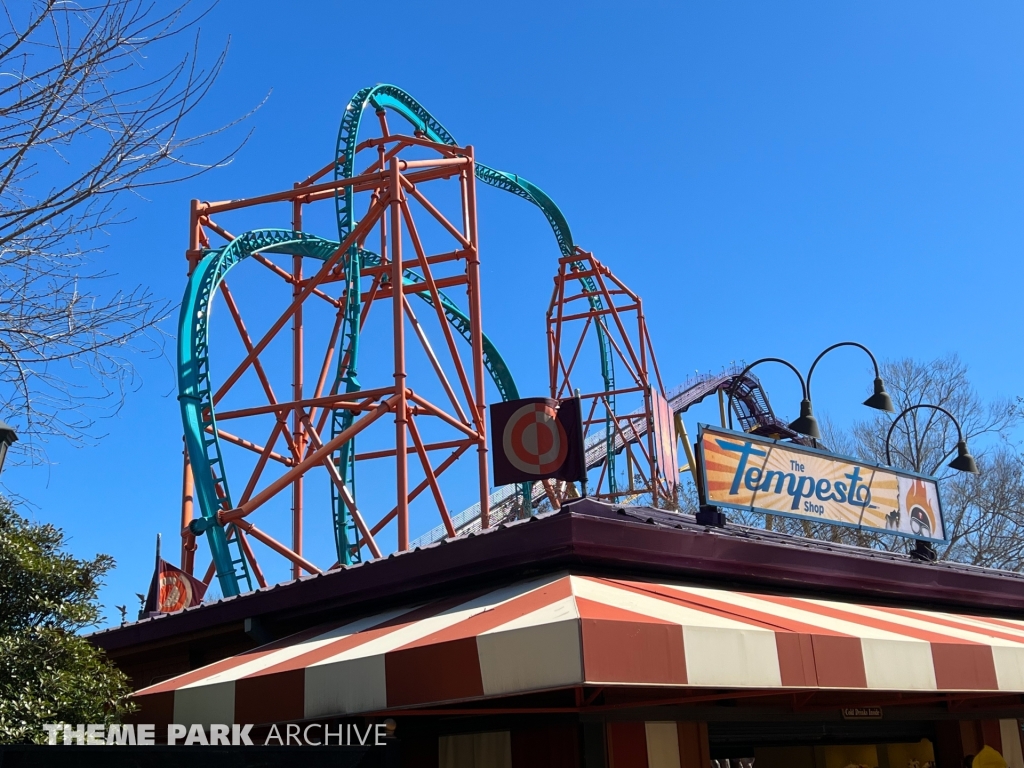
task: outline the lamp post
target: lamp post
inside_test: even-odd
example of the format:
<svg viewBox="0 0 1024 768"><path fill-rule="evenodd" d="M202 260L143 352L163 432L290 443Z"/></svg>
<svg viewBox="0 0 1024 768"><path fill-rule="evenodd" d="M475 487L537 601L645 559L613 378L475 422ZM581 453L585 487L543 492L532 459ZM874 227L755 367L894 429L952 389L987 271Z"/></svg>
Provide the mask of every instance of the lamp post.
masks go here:
<svg viewBox="0 0 1024 768"><path fill-rule="evenodd" d="M6 422L0 421L0 473L2 471L9 448L12 444L18 440L18 436L13 428L9 426Z"/></svg>
<svg viewBox="0 0 1024 768"><path fill-rule="evenodd" d="M770 357L761 358L746 366L740 374L735 377L729 389L727 406L729 428L732 429L733 411L733 401L737 387L747 373L756 366L770 361L784 365L794 372L800 381L802 396L799 417L787 426L794 431L808 436L815 440L820 439L820 431L813 413L810 385L813 373L817 365L826 354L837 348L845 346L855 346L868 354L874 367L874 393L862 404L875 409L891 412L895 410L890 397L886 391L876 359L867 347L856 342L847 341L834 344L823 351L812 362L806 380L797 368L790 362L782 358ZM702 503L696 519L703 524L719 526L724 525L725 519L724 515L714 508Z"/></svg>
<svg viewBox="0 0 1024 768"><path fill-rule="evenodd" d="M886 460L887 464L892 465L890 443L892 434L897 423L905 416L911 412L921 408L929 408L940 412L948 416L955 426L958 434L957 455L948 465L952 469L963 472L974 474L979 473L975 460L968 450L966 441L963 436L962 429L957 419L947 410L943 407L931 404L918 404L910 406L897 415L891 424L886 436L885 445Z"/></svg>
<svg viewBox="0 0 1024 768"><path fill-rule="evenodd" d="M758 365L768 362L780 363L793 371L800 381L802 397L806 401L808 394L807 386L803 377L799 370L790 362L781 358L766 357L755 361L744 368L739 375L735 377L732 384L729 388L727 403L728 419L728 426L732 430L733 410L733 401L736 388L748 372ZM716 507L706 504L703 498L703 491L699 491L700 497L700 505L695 519L699 524L717 527L723 527L727 521L725 515Z"/></svg>
<svg viewBox="0 0 1024 768"><path fill-rule="evenodd" d="M755 361L744 368L739 375L734 378L729 390L727 407L729 428L732 429L733 425L732 423L733 401L736 389L746 374L756 366L768 362L773 362L783 364L792 370L798 378L800 382L803 402L808 402L808 388L803 376L797 368L791 363L785 359L772 357L766 357ZM820 436L817 432L816 424L812 425L815 433L805 432L804 433L816 438Z"/></svg>
<svg viewBox="0 0 1024 768"><path fill-rule="evenodd" d="M727 407L729 428L732 429L733 411L733 401L736 388L748 372L758 365L768 362L774 362L784 365L794 372L800 381L802 397L806 400L807 396L807 388L804 378L798 369L790 362L781 358L767 357L755 361L745 367L741 373L735 377L728 393ZM718 527L723 527L727 521L725 515L715 507L706 504L702 498L695 520L700 524ZM700 491L701 496L704 492Z"/></svg>
<svg viewBox="0 0 1024 768"><path fill-rule="evenodd" d="M732 401L735 389L742 377L755 366L764 362L776 362L784 364L794 371L800 380L802 388L802 397L799 417L789 424L789 428L817 440L821 436L816 419L813 414L811 391L812 377L817 365L826 354L840 347L853 345L867 353L872 362L875 374L874 383L874 393L862 404L875 409L890 412L895 411L890 397L886 391L876 358L866 346L856 342L844 341L828 347L817 356L812 363L805 381L797 368L787 361L780 358L763 358L747 366L734 381L729 393L729 426L732 427Z"/></svg>
<svg viewBox="0 0 1024 768"><path fill-rule="evenodd" d="M908 407L901 412L893 419L886 436L885 444L886 464L892 465L890 444L892 435L896 425L904 416L920 408L929 408L940 412L948 416L955 426L958 434L957 455L948 465L952 469L963 472L975 474L979 473L975 460L969 452L958 420L947 410L943 407L931 404L916 404ZM917 540L914 548L909 554L915 559L930 562L937 560L937 553L930 542Z"/></svg>
<svg viewBox="0 0 1024 768"><path fill-rule="evenodd" d="M863 404L871 408L888 412L895 412L890 396L886 391L881 376L877 360L867 347L857 342L843 341L832 345L820 353L812 363L807 376L807 383L805 399L801 403L799 417L788 426L795 431L808 435L816 439L820 437L813 412L811 396L811 385L814 370L823 357L830 352L840 347L847 346L854 346L864 351L870 358L874 368L875 376L873 385L874 392Z"/></svg>

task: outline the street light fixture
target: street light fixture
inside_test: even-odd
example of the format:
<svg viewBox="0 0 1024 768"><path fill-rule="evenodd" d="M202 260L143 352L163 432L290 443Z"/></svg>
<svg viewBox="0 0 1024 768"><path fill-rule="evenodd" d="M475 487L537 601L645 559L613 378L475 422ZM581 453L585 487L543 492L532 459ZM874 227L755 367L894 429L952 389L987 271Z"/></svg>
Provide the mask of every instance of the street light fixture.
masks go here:
<svg viewBox="0 0 1024 768"><path fill-rule="evenodd" d="M886 460L888 465L892 466L890 443L891 437L897 423L906 415L919 408L929 408L941 412L950 418L956 427L958 435L957 456L947 465L952 469L963 472L974 474L980 474L974 457L970 454L959 423L955 417L947 410L939 406L930 404L916 404L908 407L895 417L887 433L885 444Z"/></svg>
<svg viewBox="0 0 1024 768"><path fill-rule="evenodd" d="M817 365L826 354L837 348L845 346L854 346L866 352L872 361L875 373L873 394L862 404L875 409L890 412L895 412L892 401L885 388L876 359L867 347L857 342L845 341L830 346L818 355L812 363L805 381L798 369L786 360L779 358L763 358L747 366L735 380L729 391L729 426L732 427L732 401L735 389L745 374L755 366L763 362L776 362L784 364L796 373L801 382L802 394L799 417L787 426L794 431L818 440L821 436L817 421L813 413L811 394L811 385L813 373Z"/></svg>
<svg viewBox="0 0 1024 768"><path fill-rule="evenodd" d="M807 394L807 388L803 377L799 370L791 363L781 358L767 357L755 361L745 367L741 373L735 377L728 391L727 409L728 413L728 428L733 429L733 401L736 389L747 373L757 365L767 362L775 362L785 365L793 371L800 381L802 394L806 400ZM726 517L717 507L703 503L703 491L699 491L701 498L701 505L696 515L697 524L719 527L725 526Z"/></svg>
<svg viewBox="0 0 1024 768"><path fill-rule="evenodd" d="M811 386L813 373L817 365L825 355L835 349L845 346L854 346L867 353L873 364L875 375L873 386L875 391L863 404L871 408L888 412L894 412L895 408L889 395L886 391L876 358L867 347L859 343L845 340L827 348L818 355L812 363L808 373L805 397L800 406L800 416L788 426L793 430L810 436L816 439L820 437L816 420L813 414L811 395Z"/></svg>
<svg viewBox="0 0 1024 768"><path fill-rule="evenodd" d="M807 435L816 440L820 439L821 435L816 419L813 414L811 400L805 396L800 405L800 416L788 425L789 428L799 433Z"/></svg>
<svg viewBox="0 0 1024 768"><path fill-rule="evenodd" d="M733 379L733 384L729 387L728 402L728 418L729 428L732 429L732 408L735 391L739 384L747 373L757 365L767 362L775 362L785 365L795 373L800 381L802 394L801 419L803 415L803 403L809 403L808 387L800 371L790 362L781 358L767 357L755 361L744 368L742 372ZM801 423L803 430L795 426L800 419L789 425L790 428L816 439L820 437L816 422L811 414L809 421Z"/></svg>
<svg viewBox="0 0 1024 768"><path fill-rule="evenodd" d="M14 429L9 426L6 422L0 421L0 473L2 471L9 447L19 439Z"/></svg>

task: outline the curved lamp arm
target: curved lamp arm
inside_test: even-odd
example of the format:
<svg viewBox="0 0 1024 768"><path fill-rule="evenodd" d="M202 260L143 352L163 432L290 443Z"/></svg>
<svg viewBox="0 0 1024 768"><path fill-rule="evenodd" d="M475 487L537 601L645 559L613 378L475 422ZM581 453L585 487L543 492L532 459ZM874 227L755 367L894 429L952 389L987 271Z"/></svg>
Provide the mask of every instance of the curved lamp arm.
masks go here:
<svg viewBox="0 0 1024 768"><path fill-rule="evenodd" d="M888 465L892 466L890 445L891 437L897 423L905 416L911 412L921 408L929 408L945 414L953 423L958 432L957 457L947 465L954 469L975 474L979 472L974 459L968 451L966 442L963 436L961 425L952 413L940 406L923 403L909 406L896 416L891 424L886 436L885 444L886 460Z"/></svg>
<svg viewBox="0 0 1024 768"><path fill-rule="evenodd" d="M797 376L801 384L803 399L808 399L808 386L799 370L793 364L786 360L780 358L770 357L766 357L755 361L744 368L742 372L734 378L733 383L729 389L727 406L728 414L728 424L730 429L733 429L732 418L732 407L735 391L743 377L752 369L759 364L767 362L773 362L783 364L792 370Z"/></svg>
<svg viewBox="0 0 1024 768"><path fill-rule="evenodd" d="M867 347L857 342L845 341L830 346L818 355L810 367L807 379L807 400L810 401L811 394L811 383L814 370L821 359L828 353L837 348L845 346L854 346L864 351L869 357L873 365L875 374L874 383L874 393L862 404L875 409L890 412L895 412L890 396L885 390L884 383L881 377L879 366L875 357Z"/></svg>
<svg viewBox="0 0 1024 768"><path fill-rule="evenodd" d="M872 352L865 346L857 342L849 341L845 341L831 345L819 354L812 363L809 370L807 378L807 397L810 399L812 376L815 369L820 360L828 353L835 349L845 346L853 346L862 349L870 358L873 365L876 379L880 379L880 370L876 359Z"/></svg>

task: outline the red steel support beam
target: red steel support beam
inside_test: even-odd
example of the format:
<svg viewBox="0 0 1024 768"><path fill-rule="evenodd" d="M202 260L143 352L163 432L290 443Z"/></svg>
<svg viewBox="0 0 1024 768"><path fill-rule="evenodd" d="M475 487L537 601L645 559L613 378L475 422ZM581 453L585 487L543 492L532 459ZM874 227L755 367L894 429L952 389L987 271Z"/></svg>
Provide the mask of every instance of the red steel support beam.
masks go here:
<svg viewBox="0 0 1024 768"><path fill-rule="evenodd" d="M222 429L217 428L216 432L218 437L234 444L261 455L266 454L268 458L273 459L287 466L293 466L296 461L269 450L266 446L261 446L249 440L237 436ZM207 434L212 434L214 430L212 426L205 430Z"/></svg>
<svg viewBox="0 0 1024 768"><path fill-rule="evenodd" d="M403 181L409 193L467 250L475 249L475 245L471 243L466 234L461 232L420 192L416 189L409 177L405 177ZM465 173L460 176L460 181L465 187ZM468 234L469 228L464 217L464 229ZM465 190L463 194L464 198L463 203L465 212Z"/></svg>
<svg viewBox="0 0 1024 768"><path fill-rule="evenodd" d="M304 460L284 474L253 498L232 510L226 510L218 514L219 523L224 524L241 519L263 504L290 484L295 477L303 473L312 466L322 463L323 459L386 413L394 406L395 397L381 403L372 411L358 420Z"/></svg>
<svg viewBox="0 0 1024 768"><path fill-rule="evenodd" d="M248 501L255 489L255 487L260 478L268 460L270 452L276 442L277 437L282 431L287 429L287 422L283 419L279 419L275 424L268 439L265 448L251 474L250 478L244 491L238 502L241 505Z"/></svg>
<svg viewBox="0 0 1024 768"><path fill-rule="evenodd" d="M433 495L448 536L455 537L455 531L437 481L437 477L431 465L413 418L409 420L409 429L414 445Z"/></svg>
<svg viewBox="0 0 1024 768"><path fill-rule="evenodd" d="M439 476L467 450L473 443L468 443L459 447L435 469L435 476ZM371 534L376 534L388 524L397 514L397 506L383 517L371 530ZM428 480L424 479L410 492L409 499L413 500L429 486ZM356 544L361 547L365 541L361 540Z"/></svg>
<svg viewBox="0 0 1024 768"><path fill-rule="evenodd" d="M352 393L341 393L315 398L310 398L297 402L282 402L248 408L222 412L217 414L218 421L222 421L269 413L285 414L297 408L305 409L314 406L329 406L335 409L366 410L366 406L356 402L393 394L393 388L389 387L370 389Z"/></svg>
<svg viewBox="0 0 1024 768"><path fill-rule="evenodd" d="M400 293L393 297L393 336L394 356L396 479L398 546L399 551L407 550L409 544L408 459L407 452L407 401L405 357L405 321L403 309L403 297ZM402 266L402 224L401 203L404 198L399 171L400 161L392 157L390 165L391 216L390 220L391 274L391 285L401 286L403 281Z"/></svg>
<svg viewBox="0 0 1024 768"><path fill-rule="evenodd" d="M457 166L430 168L405 175L411 184L420 184L430 181L447 179L459 174L461 169ZM381 180L386 180L387 173L368 174L361 183L353 185L346 184L342 186L352 186L356 193L368 192L381 187ZM306 204L322 200L335 199L335 189L329 188L321 191L301 196L297 198ZM333 187L339 187L336 182Z"/></svg>
<svg viewBox="0 0 1024 768"><path fill-rule="evenodd" d="M200 247L202 235L202 228L199 215L200 201L193 198L190 202L189 244L186 254L188 275L192 274L201 257ZM183 482L181 519L183 531L188 531L188 526L194 515L194 482L186 449L184 450ZM195 536L190 533L183 534L180 560L181 568L191 575L194 567Z"/></svg>
<svg viewBox="0 0 1024 768"><path fill-rule="evenodd" d="M475 396L474 407L478 440L478 465L480 496L480 512L481 528L489 528L489 486L486 432L486 405L485 372L483 364L483 335L482 304L480 292L480 265L475 188L475 164L473 147L469 145L466 149L471 167L462 173L461 182L464 190L465 222L467 227L466 236L471 245L467 259L468 291Z"/></svg>
<svg viewBox="0 0 1024 768"><path fill-rule="evenodd" d="M292 379L293 401L298 402L303 399L303 304L299 303L292 317ZM304 476L300 474L294 480L292 486L292 549L300 558L303 550L303 490ZM295 408L292 412L293 422L293 440L298 461L305 455L305 437L301 411ZM292 255L293 302L301 294L303 277L302 256ZM302 202L293 201L292 229L297 232L302 231ZM293 580L302 577L302 566L298 563L293 563L292 574Z"/></svg>
<svg viewBox="0 0 1024 768"><path fill-rule="evenodd" d="M422 246L417 229L414 224L408 204L403 207L406 224L410 234L410 238L417 254L417 264L420 268L431 297L431 303L434 307L438 322L446 341L447 345L467 402L471 404L473 400L472 391L467 374L460 358L451 328L444 315L439 288L433 276L429 261ZM459 415L465 420L465 415L460 411Z"/></svg>
<svg viewBox="0 0 1024 768"><path fill-rule="evenodd" d="M280 554L293 563L313 574L322 575L322 571L316 566L295 553L266 533L258 529L252 524L245 520L240 519L235 521L235 525L248 534Z"/></svg>
<svg viewBox="0 0 1024 768"><path fill-rule="evenodd" d="M292 255L290 269L282 259L251 253L255 260L290 285L290 304L261 337L251 338L226 283L222 291L245 347L243 358L215 390L211 409L218 421L271 414L277 421L263 446L245 430L232 434L217 428L218 437L258 454L242 495L230 510L224 489L216 488L223 504L217 520L237 542L262 587L267 581L255 558L250 536L289 560L292 578L321 571L303 556L304 474L321 464L340 488L361 534L357 546L368 545L376 558L382 555L372 536L396 519L398 550L409 549L410 503L429 488L449 536L456 533L437 478L473 445L477 447L482 526L489 527L485 370L483 363L482 310L479 243L473 148L450 147L419 137L391 136L383 114L378 114L384 138L363 141L356 150L372 148L376 157L368 171L349 179L324 180L335 164L327 164L291 189L244 199L205 203L193 201L190 214L189 270L193 271L209 242L206 230L231 242L233 234L211 218L219 213L279 202L290 203L292 229L302 231L304 204L333 197L345 188L371 198L364 214L338 248L308 276L304 275L304 257ZM382 234L381 263L361 271L372 285L364 300L361 323L376 299L392 300L393 383L386 387L339 396L329 376L343 324L344 302L326 294L326 285L346 280L343 258L351 246L364 247L375 226ZM377 522L361 517L334 464L334 452L391 410L395 416L395 447L361 454L358 459L395 457L396 503L394 510ZM304 303L312 295L333 305L328 350L314 352L319 369L315 389L305 392L305 322ZM406 319L407 316L452 407L450 413L414 394L409 378ZM440 289L464 285L467 289L472 371L465 365L440 301ZM246 517L286 489L291 493L291 546L256 528ZM278 402L266 373L279 375L262 352L284 334L290 335L291 402ZM427 198L417 184L458 177L461 194L461 227L455 226ZM421 293L431 301L460 381L455 381L440 348L436 352L407 298L409 293ZM455 239L454 250L427 255L412 217L411 197ZM219 412L219 403L250 367L254 367L269 403ZM182 564L192 572L195 542L187 528L193 517L191 472L186 463L183 474L182 509ZM457 438L426 443L414 419L417 414L432 416L457 431ZM325 419L333 408L360 414L350 428L326 442L321 437ZM406 148L422 146L437 150L441 158L406 160L399 156ZM422 465L425 478L412 489L408 459L414 452ZM262 478L271 459L289 465L281 477ZM403 269L420 268L424 283L404 286ZM416 257L403 262L403 224L408 230ZM433 468L429 451L454 449L446 459ZM293 457L286 451L274 443L285 439ZM433 268L450 263L443 275Z"/></svg>
<svg viewBox="0 0 1024 768"><path fill-rule="evenodd" d="M313 291L320 282L340 260L349 247L361 241L367 232L386 209L386 204L379 204L372 205L366 217L360 221L341 245L326 261L314 278L308 281L285 311L228 377L214 396L214 404L232 386L285 325L301 304Z"/></svg>
<svg viewBox="0 0 1024 768"><path fill-rule="evenodd" d="M240 528L236 532L238 537L239 543L244 555L249 563L249 564L260 588L264 588L268 585L262 570L257 561L249 543L246 535Z"/></svg>
<svg viewBox="0 0 1024 768"><path fill-rule="evenodd" d="M476 439L458 439L453 440L424 444L423 448L427 451L441 450L460 447L468 447L476 444ZM356 461L364 461L385 458L390 458L394 456L396 452L393 448L385 450L357 453L355 457ZM406 452L411 455L416 452L416 447L407 447Z"/></svg>
<svg viewBox="0 0 1024 768"><path fill-rule="evenodd" d="M452 405L461 421L468 424L469 422L441 365L420 323L407 299L403 295L402 300L405 312L419 341Z"/></svg>
<svg viewBox="0 0 1024 768"><path fill-rule="evenodd" d="M415 402L417 407L417 411L423 411L440 419L456 429L462 432L472 439L475 443L479 444L480 440L480 435L471 428L463 424L424 398L414 393L410 393L409 399Z"/></svg>
<svg viewBox="0 0 1024 768"><path fill-rule="evenodd" d="M334 461L330 455L326 455L321 461L328 471L329 476L336 487L343 501L348 508L359 529L363 534L366 542L375 558L380 558L383 554L377 545L369 528L356 506L351 493L341 477ZM319 450L323 445L317 432L313 430L308 418L304 417L313 449Z"/></svg>

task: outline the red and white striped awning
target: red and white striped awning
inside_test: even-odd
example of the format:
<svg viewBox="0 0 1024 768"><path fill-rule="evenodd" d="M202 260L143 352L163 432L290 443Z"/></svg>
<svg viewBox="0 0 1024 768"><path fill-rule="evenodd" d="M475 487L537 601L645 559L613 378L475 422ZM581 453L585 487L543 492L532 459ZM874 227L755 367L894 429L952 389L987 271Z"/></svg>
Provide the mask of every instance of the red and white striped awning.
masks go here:
<svg viewBox="0 0 1024 768"><path fill-rule="evenodd" d="M695 687L721 689L867 689L909 692L1024 692L1024 621L760 594L683 585L578 576L563 573L487 591L394 610L298 634L138 691L134 696L153 722L198 723L269 723L453 703L582 685Z"/></svg>

